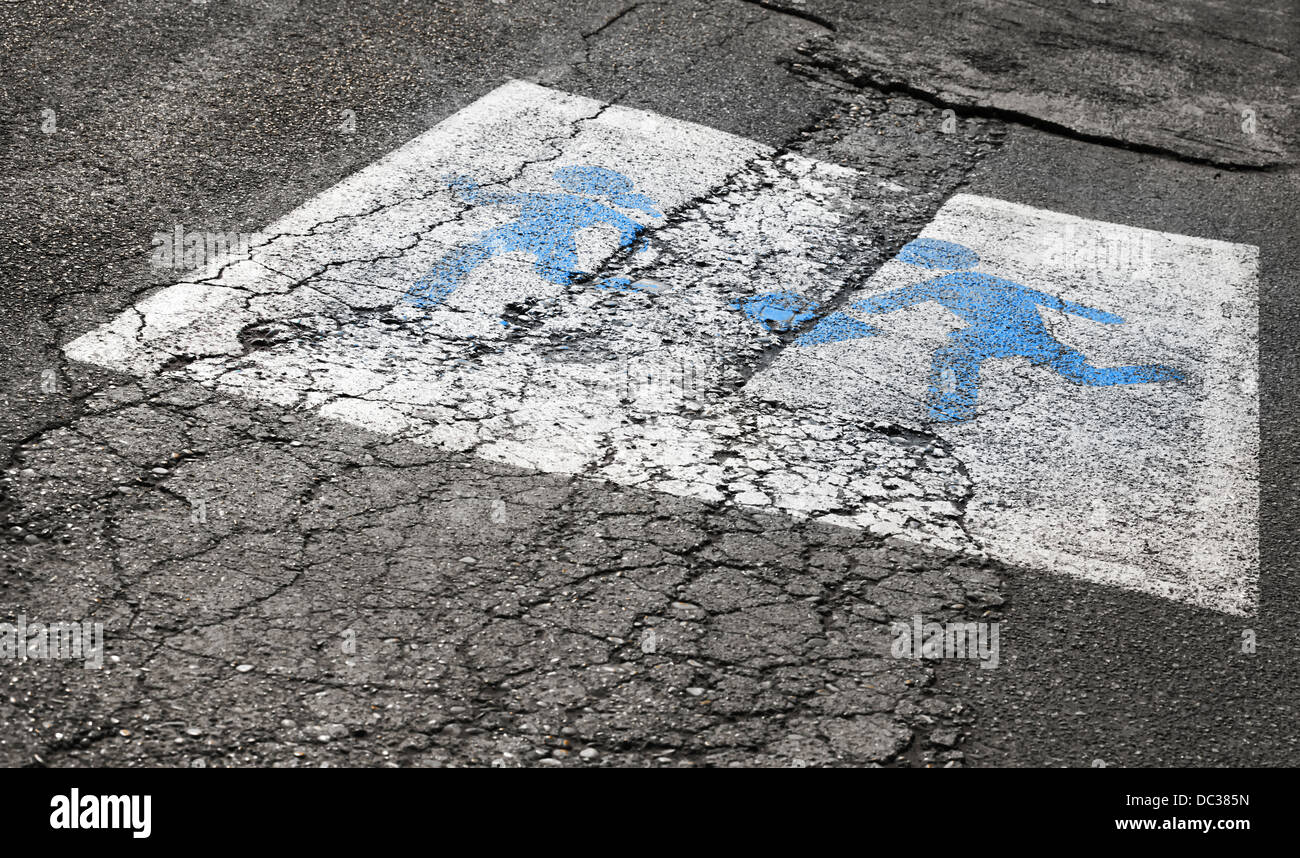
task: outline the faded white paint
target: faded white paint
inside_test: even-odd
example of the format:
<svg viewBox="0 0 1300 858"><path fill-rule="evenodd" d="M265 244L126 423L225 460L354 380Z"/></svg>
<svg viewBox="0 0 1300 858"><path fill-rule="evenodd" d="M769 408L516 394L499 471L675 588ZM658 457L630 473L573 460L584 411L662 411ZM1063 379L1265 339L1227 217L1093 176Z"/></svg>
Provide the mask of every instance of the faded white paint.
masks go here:
<svg viewBox="0 0 1300 858"><path fill-rule="evenodd" d="M956 507L970 487L951 456L922 456L917 446L869 427L831 426L815 412L754 405L732 394L748 369L780 339L730 306L736 299L786 289L821 302L843 288L847 259L862 242L843 226L857 174L843 168L775 153L769 147L711 129L517 82L502 87L263 230L266 239L247 260L225 260L142 301L120 318L66 346L70 357L138 374L154 374L175 357L192 358L178 376L291 408L305 408L377 432L543 471L574 474L700 499L816 518L951 549L977 550L958 524ZM546 283L522 254L507 255L480 266L444 305L428 311L404 301L404 293L444 252L513 217L510 207L469 207L454 198L443 177L465 173L498 191L553 191L552 171L566 164L598 165L621 171L671 219L626 212L652 230L648 249L600 273L625 274L648 288L621 292ZM578 237L584 270L595 271L617 250L617 234L592 228ZM239 337L253 325L273 344L247 351ZM507 304L527 308L516 325Z"/></svg>

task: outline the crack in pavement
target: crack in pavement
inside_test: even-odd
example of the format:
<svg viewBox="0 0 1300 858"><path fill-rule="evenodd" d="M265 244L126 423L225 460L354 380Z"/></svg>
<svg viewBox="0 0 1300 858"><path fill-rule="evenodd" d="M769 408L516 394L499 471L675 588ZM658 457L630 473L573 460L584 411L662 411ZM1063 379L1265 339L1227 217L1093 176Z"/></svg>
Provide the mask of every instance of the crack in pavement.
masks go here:
<svg viewBox="0 0 1300 858"><path fill-rule="evenodd" d="M822 57L817 47L800 48L801 59L784 61L790 71L816 78L819 72L828 73L858 89L871 89L886 95L904 95L943 109L948 109L965 118L978 117L1020 126L1067 139L1146 154L1183 163L1241 172L1278 173L1291 170L1293 165L1284 163L1254 164L1205 156L1197 156L1171 147L1131 140L1108 134L1090 132L1034 114L988 104L974 103L968 99L949 97L942 92L909 83L888 75L881 70L865 69L846 59Z"/></svg>

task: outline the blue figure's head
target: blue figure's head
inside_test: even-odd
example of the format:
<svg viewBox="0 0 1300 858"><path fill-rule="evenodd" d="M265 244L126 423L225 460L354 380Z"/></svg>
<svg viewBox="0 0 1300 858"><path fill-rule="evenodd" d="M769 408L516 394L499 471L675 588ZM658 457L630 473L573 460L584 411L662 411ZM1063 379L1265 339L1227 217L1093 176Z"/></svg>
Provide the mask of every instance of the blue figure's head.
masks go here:
<svg viewBox="0 0 1300 858"><path fill-rule="evenodd" d="M617 205L642 211L654 217L662 217L661 213L647 196L634 192L634 185L626 176L611 169L594 166L571 165L559 168L552 175L559 185L571 193L605 197Z"/></svg>
<svg viewBox="0 0 1300 858"><path fill-rule="evenodd" d="M975 268L979 263L979 257L974 251L958 243L928 238L918 238L903 247L895 258L909 264L932 269L967 270Z"/></svg>

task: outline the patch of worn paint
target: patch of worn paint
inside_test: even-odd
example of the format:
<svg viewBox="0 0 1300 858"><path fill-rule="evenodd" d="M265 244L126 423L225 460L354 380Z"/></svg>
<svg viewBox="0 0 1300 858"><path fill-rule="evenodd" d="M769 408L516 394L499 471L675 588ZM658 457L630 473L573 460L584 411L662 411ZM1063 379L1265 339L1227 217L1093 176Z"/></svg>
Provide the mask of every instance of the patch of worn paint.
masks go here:
<svg viewBox="0 0 1300 858"><path fill-rule="evenodd" d="M656 294L664 289L664 284L646 280L637 280L624 276L616 276L592 283L595 288L602 289L610 289L616 291L635 291Z"/></svg>
<svg viewBox="0 0 1300 858"><path fill-rule="evenodd" d="M564 286L585 273L579 270L576 234L582 229L603 224L613 226L620 232L619 248L631 246L644 227L605 203L590 197L597 197L624 208L641 211L657 219L663 215L648 196L633 191L633 182L621 173L601 166L571 166L557 168L552 177L567 193L498 193L483 191L474 179L463 176L452 177L448 183L462 201L471 205L516 205L520 207L519 219L483 232L477 239L446 254L409 291L408 300L425 307L440 305L475 268L497 255L518 251L533 256L536 273L546 281Z"/></svg>
<svg viewBox="0 0 1300 858"><path fill-rule="evenodd" d="M731 308L741 310L751 319L765 325L768 329L784 331L816 317L817 305L813 301L797 293L789 291L781 291L757 295L737 300L731 304Z"/></svg>

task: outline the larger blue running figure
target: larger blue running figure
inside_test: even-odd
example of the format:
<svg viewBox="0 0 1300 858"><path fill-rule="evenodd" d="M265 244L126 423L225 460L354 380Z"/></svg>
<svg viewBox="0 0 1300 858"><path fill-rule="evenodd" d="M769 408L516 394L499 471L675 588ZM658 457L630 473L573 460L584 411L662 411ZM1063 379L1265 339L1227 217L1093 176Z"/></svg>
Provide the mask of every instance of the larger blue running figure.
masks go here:
<svg viewBox="0 0 1300 858"><path fill-rule="evenodd" d="M937 302L967 322L967 326L948 334L950 342L933 354L929 390L931 419L941 422L965 421L975 417L981 364L996 358L1025 357L1034 365L1046 365L1071 382L1082 385L1101 386L1181 380L1181 373L1160 364L1101 368L1090 365L1083 354L1051 337L1037 308L1043 306L1106 324L1122 324L1122 317L1040 292L1003 278L969 271L980 263L977 255L964 245L932 239L917 239L901 249L898 260L922 267L955 270L951 273L854 302L851 307L859 312L881 314L928 301ZM795 342L807 345L874 335L877 329L837 312Z"/></svg>
<svg viewBox="0 0 1300 858"><path fill-rule="evenodd" d="M496 255L516 251L533 256L535 270L543 279L556 284L567 284L585 272L580 272L575 235L582 229L600 224L611 225L620 231L620 248L633 244L643 226L605 203L582 195L604 198L614 205L643 212L653 217L663 217L650 198L633 190L633 183L623 174L603 167L574 165L557 168L552 177L567 193L494 193L482 191L474 180L460 176L449 182L462 201L472 204L517 205L520 209L519 219L484 232L473 241L446 254L408 291L408 297L418 305L434 306L444 301L475 268Z"/></svg>

